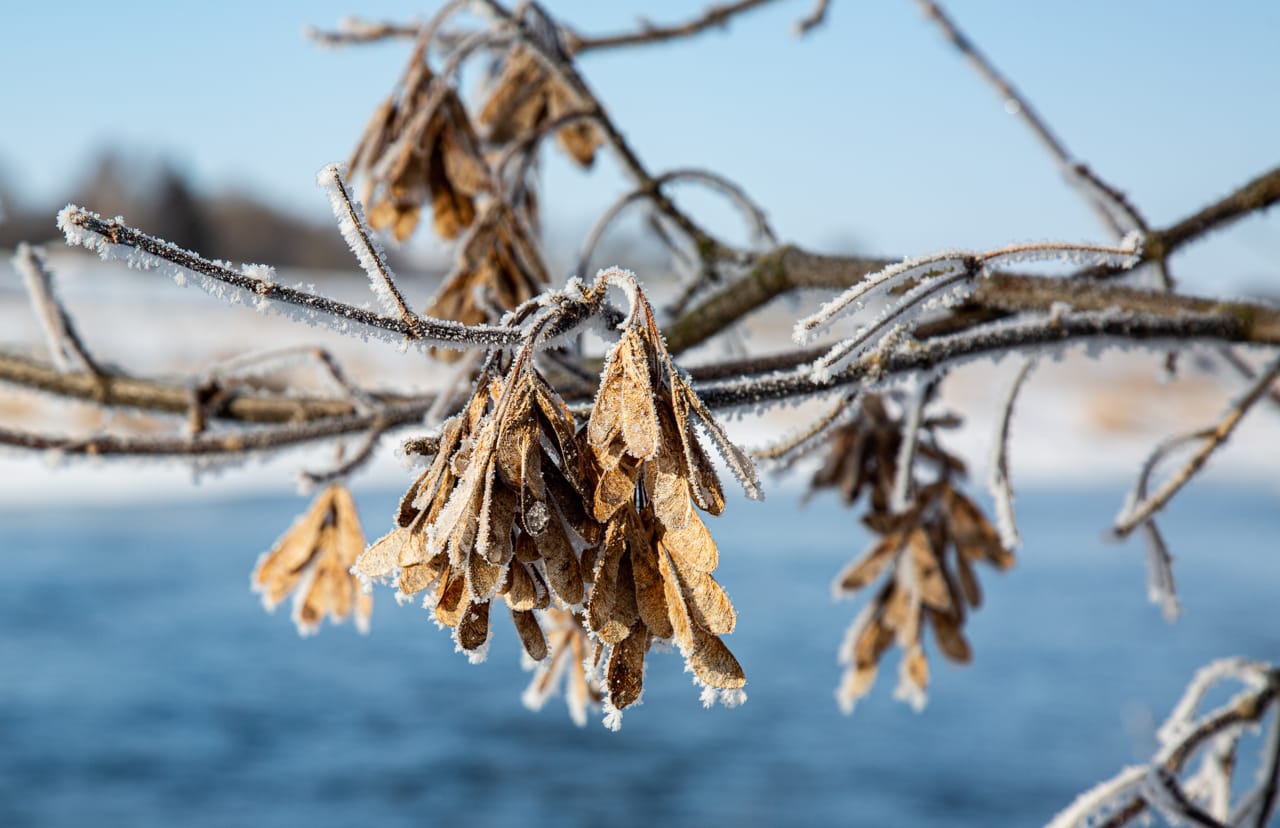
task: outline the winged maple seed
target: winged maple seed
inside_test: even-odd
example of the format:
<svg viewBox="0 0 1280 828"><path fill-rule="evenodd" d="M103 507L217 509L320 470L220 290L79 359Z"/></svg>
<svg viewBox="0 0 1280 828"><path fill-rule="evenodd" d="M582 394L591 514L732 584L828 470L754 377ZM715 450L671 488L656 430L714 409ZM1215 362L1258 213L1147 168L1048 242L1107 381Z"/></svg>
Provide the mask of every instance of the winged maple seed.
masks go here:
<svg viewBox="0 0 1280 828"><path fill-rule="evenodd" d="M528 48L518 45L504 59L502 69L477 120L488 128L488 139L495 144L506 144L537 131L563 116L588 109L587 103L544 67ZM559 128L556 133L557 142L564 151L579 164L586 167L592 164L603 139L596 125L588 121L575 121Z"/></svg>
<svg viewBox="0 0 1280 828"><path fill-rule="evenodd" d="M874 683L882 657L895 643L904 650L896 695L919 709L925 702L930 669L923 644L923 629L930 627L941 653L955 663L969 663L973 653L962 629L969 610L979 607L983 596L973 566L984 562L1004 571L1014 564L1014 555L1002 545L997 531L975 503L952 484L964 471L964 463L931 441L920 441L918 455L938 468L938 480L918 487L908 509L896 514L889 507L903 438L901 422L891 417L879 395L865 395L857 420L832 432L832 453L812 481L813 488L836 488L850 505L865 491L869 508L862 521L879 537L863 555L848 566L834 582L836 596L852 595L883 576L881 587L851 625L840 653L840 662L847 665L836 699L847 713ZM927 432L953 422L948 417L925 420L920 428Z"/></svg>
<svg viewBox="0 0 1280 828"><path fill-rule="evenodd" d="M583 566L592 572L585 622L607 649L606 682L611 723L618 721L613 714L638 701L642 692L645 657L655 639L675 639L709 706L717 698L729 705L741 702L746 679L741 667L719 636L733 631L737 612L712 574L718 563L718 549L694 506L718 516L726 505L720 482L689 421L690 412L701 422L751 495L760 495L753 465L742 451L733 445L671 360L644 296L631 284L633 309L620 340L609 353L586 432L593 483L592 515L605 526L602 545L584 555Z"/></svg>
<svg viewBox="0 0 1280 828"><path fill-rule="evenodd" d="M471 224L476 214L475 198L490 189L490 172L465 109L453 88L441 89L427 63L423 43L414 52L397 89L376 109L355 149L348 166L353 177L364 176L360 200L367 206L368 222L376 229L389 230L398 241L409 237L418 224L422 206L430 201L436 234L451 240Z"/></svg>
<svg viewBox="0 0 1280 828"><path fill-rule="evenodd" d="M367 632L372 609L372 596L364 593L349 571L364 549L365 541L354 502L345 486L334 484L324 489L308 509L258 562L252 577L252 588L261 594L264 605L271 611L290 594L294 594L293 619L300 633L306 635L316 632L322 619L327 615L336 623L354 614L354 621L360 632Z"/></svg>

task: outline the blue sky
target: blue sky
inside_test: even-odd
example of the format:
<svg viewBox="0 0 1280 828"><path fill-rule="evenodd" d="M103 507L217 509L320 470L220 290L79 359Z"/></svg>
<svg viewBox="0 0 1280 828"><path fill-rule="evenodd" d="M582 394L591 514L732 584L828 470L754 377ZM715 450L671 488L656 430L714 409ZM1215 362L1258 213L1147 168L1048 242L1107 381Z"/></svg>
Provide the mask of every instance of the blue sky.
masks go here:
<svg viewBox="0 0 1280 828"><path fill-rule="evenodd" d="M802 40L790 35L790 23L808 10L810 0L795 0L764 9L690 42L587 56L582 69L651 169L703 165L734 178L765 205L781 237L817 248L911 255L946 247L986 247L1012 240L1102 238L1102 231L1031 136L907 0L833 0L829 23ZM6 126L0 129L0 173L27 200L57 198L102 146L164 154L206 188L246 188L276 203L319 216L327 210L313 174L324 163L345 158L372 108L391 88L408 53L404 43L336 50L321 49L300 36L303 23L331 24L357 7L348 0L301 3L105 4L71 0L9 8L0 65ZM1173 0L1018 3L955 0L948 7L957 21L1039 108L1073 152L1131 195L1154 224L1169 222L1280 162L1280 58L1273 41L1280 28L1280 3L1256 0L1219 4ZM1280 276L1280 215L1249 220L1175 263L1175 273L1204 293L1234 285L1262 286ZM555 160L547 166L547 204L558 235L576 242L599 209L627 187L607 158L586 176ZM626 28L641 10L656 20L682 19L701 4L579 2L547 2L550 9L586 32ZM403 19L429 13L437 5L368 0L357 5L364 18ZM709 207L711 217L733 233L732 214Z"/></svg>

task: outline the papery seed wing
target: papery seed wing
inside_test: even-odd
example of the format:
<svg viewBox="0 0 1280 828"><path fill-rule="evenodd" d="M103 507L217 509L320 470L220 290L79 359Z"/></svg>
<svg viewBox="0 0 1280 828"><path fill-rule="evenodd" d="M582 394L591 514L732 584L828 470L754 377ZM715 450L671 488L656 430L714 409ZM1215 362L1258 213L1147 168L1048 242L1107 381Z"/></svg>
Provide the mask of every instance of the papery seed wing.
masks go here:
<svg viewBox="0 0 1280 828"><path fill-rule="evenodd" d="M488 641L490 605L490 601L470 601L457 624L457 641L464 651L473 651L478 649Z"/></svg>
<svg viewBox="0 0 1280 828"><path fill-rule="evenodd" d="M692 651L695 643L693 633L694 625L689 614L675 570L668 554L660 547L657 556L660 575L663 583L665 601L667 605L674 638L677 644L686 654Z"/></svg>
<svg viewBox="0 0 1280 828"><path fill-rule="evenodd" d="M401 567L424 562L428 559L427 548L427 534L424 526L418 525L413 525L402 530L404 539L399 548L396 560L396 564Z"/></svg>
<svg viewBox="0 0 1280 828"><path fill-rule="evenodd" d="M623 336L614 359L622 364L623 376L620 384L622 432L630 454L637 459L646 460L652 458L658 449L659 439L659 425L650 378L648 361L635 341L639 337Z"/></svg>
<svg viewBox="0 0 1280 828"><path fill-rule="evenodd" d="M552 590L566 605L575 606L584 599L584 586L578 560L558 519L548 520L547 529L538 540L538 549L542 556L547 579Z"/></svg>
<svg viewBox="0 0 1280 828"><path fill-rule="evenodd" d="M499 480L495 471L491 471L486 483L486 489L481 508L480 524L478 529L477 552L492 564L503 565L513 556L512 534L518 506L518 494Z"/></svg>
<svg viewBox="0 0 1280 828"><path fill-rule="evenodd" d="M644 662L650 645L651 635L644 623L637 621L625 638L613 647L606 670L610 703L616 708L620 710L633 704L639 700L643 690Z"/></svg>
<svg viewBox="0 0 1280 828"><path fill-rule="evenodd" d="M948 487L944 496L951 535L960 557L970 561L985 560L999 569L1009 569L1016 560L1012 553L1005 549L996 530L973 502L962 494Z"/></svg>
<svg viewBox="0 0 1280 828"><path fill-rule="evenodd" d="M571 484L580 490L584 474L581 464L582 460L579 452L574 418L567 406L541 377L535 377L533 389L535 402L540 413L540 420L544 431L552 441L560 458L560 467Z"/></svg>
<svg viewBox="0 0 1280 828"><path fill-rule="evenodd" d="M687 472L687 480L691 495L698 507L711 514L717 516L723 513L725 503L722 485L713 465L692 429L684 428L679 431Z"/></svg>
<svg viewBox="0 0 1280 828"><path fill-rule="evenodd" d="M491 563L481 555L473 551L468 557L466 571L467 585L469 597L475 601L488 601L496 591L505 569L502 565Z"/></svg>
<svg viewBox="0 0 1280 828"><path fill-rule="evenodd" d="M349 491L344 486L335 486L333 497L335 540L339 555L339 560L343 565L344 571L349 568L364 549L365 541L356 505Z"/></svg>
<svg viewBox="0 0 1280 828"><path fill-rule="evenodd" d="M282 588L281 598L291 589L297 578L297 573L313 559L319 547L321 533L326 521L330 518L333 495L331 489L325 489L313 502L306 513L297 519L270 551L260 558L252 581L268 598ZM271 602L278 603L280 597Z"/></svg>
<svg viewBox="0 0 1280 828"><path fill-rule="evenodd" d="M731 633L736 625L736 611L724 590L710 574L691 569L682 568L679 558L672 556L685 600L686 606L694 623L709 632L717 635Z"/></svg>
<svg viewBox="0 0 1280 828"><path fill-rule="evenodd" d="M422 510L419 506L415 505L421 489L428 482L431 471L429 469L418 476L405 493L400 502L397 510L396 519L397 526L406 527L410 525Z"/></svg>
<svg viewBox="0 0 1280 828"><path fill-rule="evenodd" d="M903 677L916 688L923 690L928 687L929 677L928 662L922 647L917 645L909 647L904 657L903 670Z"/></svg>
<svg viewBox="0 0 1280 828"><path fill-rule="evenodd" d="M603 543L592 573L592 584L586 610L586 617L588 625L592 630L598 632L604 628L612 614L613 605L617 598L617 576L619 565L627 550L624 520L613 520L606 527Z"/></svg>
<svg viewBox="0 0 1280 828"><path fill-rule="evenodd" d="M956 663L967 664L972 660L972 653L971 648L959 624L954 617L943 613L931 612L929 615L939 648L947 658Z"/></svg>
<svg viewBox="0 0 1280 828"><path fill-rule="evenodd" d="M598 448L608 445L621 430L622 408L622 370L620 365L615 361L607 362L588 422L587 432L589 445Z"/></svg>
<svg viewBox="0 0 1280 828"><path fill-rule="evenodd" d="M514 549L515 558L523 563L529 564L542 560L542 554L535 539L526 533L520 532L517 536Z"/></svg>
<svg viewBox="0 0 1280 828"><path fill-rule="evenodd" d="M632 569L628 555L622 558L618 565L614 598L611 605L609 617L598 633L600 640L607 644L617 644L629 635L632 628L639 620Z"/></svg>
<svg viewBox="0 0 1280 828"><path fill-rule="evenodd" d="M406 595L412 595L428 588L448 571L448 559L446 554L441 553L426 561L405 566L401 571L399 581L399 591Z"/></svg>
<svg viewBox="0 0 1280 828"><path fill-rule="evenodd" d="M680 377L672 376L673 390L683 397L691 412L695 414L749 498L757 500L763 499L763 493L759 484L758 473L751 459L740 449L730 441L718 422L689 385Z"/></svg>
<svg viewBox="0 0 1280 828"><path fill-rule="evenodd" d="M539 662L546 658L548 653L548 645L542 629L534 613L527 611L518 611L513 609L511 613L512 620L526 653L534 662Z"/></svg>
<svg viewBox="0 0 1280 828"><path fill-rule="evenodd" d="M639 615L656 638L669 639L673 637L674 633L670 619L662 578L658 568L657 554L647 546L642 549L633 549L631 554L632 574L635 581L636 602Z"/></svg>
<svg viewBox="0 0 1280 828"><path fill-rule="evenodd" d="M661 540L671 555L679 560L682 567L703 572L713 572L717 566L719 558L718 551L713 539L702 520L694 513L683 529L676 531L667 531L662 533Z"/></svg>
<svg viewBox="0 0 1280 828"><path fill-rule="evenodd" d="M940 560L927 533L923 528L917 527L908 535L907 544L920 597L924 604L940 611L947 611L952 607L951 592L943 571Z"/></svg>
<svg viewBox="0 0 1280 828"><path fill-rule="evenodd" d="M436 617L443 625L456 628L469 604L465 600L465 574L460 570L451 568L444 583L435 610Z"/></svg>
<svg viewBox="0 0 1280 828"><path fill-rule="evenodd" d="M688 657L688 662L696 676L709 686L720 689L739 689L745 686L746 682L745 674L736 658L719 638L703 630L695 625L692 629L695 645Z"/></svg>
<svg viewBox="0 0 1280 828"><path fill-rule="evenodd" d="M510 581L505 590L504 597L509 607L514 611L530 611L537 605L538 595L533 578L524 564L514 560L509 566L508 570Z"/></svg>
<svg viewBox="0 0 1280 828"><path fill-rule="evenodd" d="M602 523L607 522L620 507L632 502L635 492L635 483L634 470L626 463L621 463L617 466L603 470L599 478L593 500L593 513L596 520Z"/></svg>
<svg viewBox="0 0 1280 828"><path fill-rule="evenodd" d="M880 539L871 550L850 565L838 575L835 583L837 591L846 592L857 591L875 579L898 554L905 540L905 533L898 531L889 534Z"/></svg>
<svg viewBox="0 0 1280 828"><path fill-rule="evenodd" d="M976 609L982 605L982 591L978 580L970 562L964 556L958 555L955 559L957 573L962 591L969 606Z"/></svg>
<svg viewBox="0 0 1280 828"><path fill-rule="evenodd" d="M684 469L681 460L671 448L660 449L654 460L644 465L645 482L657 520L669 531L683 530L694 517L690 497L690 488L683 477Z"/></svg>
<svg viewBox="0 0 1280 828"><path fill-rule="evenodd" d="M353 568L360 575L371 581L381 581L390 577L397 567L400 550L409 535L409 529L399 528L388 533L368 547L356 560Z"/></svg>
<svg viewBox="0 0 1280 828"><path fill-rule="evenodd" d="M543 503L545 508L546 493L541 464L542 451L536 428L530 427L523 437L521 478L522 486L522 511L526 518L533 503Z"/></svg>

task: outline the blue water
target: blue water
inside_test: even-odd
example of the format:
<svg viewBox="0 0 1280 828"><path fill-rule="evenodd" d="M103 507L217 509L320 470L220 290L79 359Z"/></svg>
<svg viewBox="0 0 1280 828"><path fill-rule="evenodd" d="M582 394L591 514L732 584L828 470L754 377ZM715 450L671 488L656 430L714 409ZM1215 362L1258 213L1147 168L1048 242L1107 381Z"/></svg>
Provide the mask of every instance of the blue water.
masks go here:
<svg viewBox="0 0 1280 828"><path fill-rule="evenodd" d="M1175 554L1186 616L1169 626L1146 600L1141 545L1107 545L1100 534L1120 503L1121 490L1023 492L1018 503L1026 545L1016 569L1004 575L982 572L987 603L969 624L977 661L961 669L935 659L930 703L919 716L891 698L897 668L891 665L852 718L840 716L832 698L839 671L833 656L857 605L830 601L829 580L867 539L852 515L823 500L800 510L794 496L775 492L764 506L737 502L711 526L723 552L719 576L740 610L740 628L727 640L748 671L750 700L742 708L703 710L676 654L651 656L644 705L626 713L621 733L573 727L558 699L534 715L518 702L525 683L514 634L500 618L489 662L471 667L419 608L398 606L380 590L371 637L327 625L316 639L299 640L284 612L268 617L246 586L254 561L305 504L301 499L0 512L0 825L159 826L542 825L1038 825L1081 790L1150 753L1153 732L1197 666L1233 653L1280 660L1280 512L1274 494L1191 488L1163 522ZM396 492L361 497L362 513L371 534L390 518Z"/></svg>

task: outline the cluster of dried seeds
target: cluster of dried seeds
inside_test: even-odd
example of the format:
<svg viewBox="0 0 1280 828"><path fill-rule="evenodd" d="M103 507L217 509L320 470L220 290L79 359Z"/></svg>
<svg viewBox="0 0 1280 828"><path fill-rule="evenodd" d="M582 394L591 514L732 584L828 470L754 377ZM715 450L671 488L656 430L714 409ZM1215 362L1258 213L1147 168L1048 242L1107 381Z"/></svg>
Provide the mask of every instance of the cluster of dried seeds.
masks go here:
<svg viewBox="0 0 1280 828"><path fill-rule="evenodd" d="M813 488L836 488L850 505L865 491L869 507L862 521L880 538L838 576L833 588L838 596L856 593L884 575L881 586L850 627L839 660L848 666L836 695L846 713L873 685L882 657L895 643L904 650L897 695L918 707L924 704L930 670L923 645L924 628L931 628L939 650L955 663L968 663L973 655L962 630L969 610L981 605L982 595L973 565L984 562L1004 571L1013 565L1014 558L980 508L952 483L964 473L964 464L931 440L919 441L917 456L938 469L935 481L917 486L908 509L895 513L890 507L903 438L901 421L890 415L880 395L864 395L857 419L833 431L831 455L812 481ZM922 421L923 433L954 422L949 417Z"/></svg>
<svg viewBox="0 0 1280 828"><path fill-rule="evenodd" d="M490 142L504 146L542 129L554 121L572 113L587 111L586 103L560 80L545 68L529 48L519 45L505 57L501 70L476 120L488 128L487 137ZM603 139L597 126L588 120L577 120L560 127L556 132L557 143L574 161L585 167L592 164Z"/></svg>
<svg viewBox="0 0 1280 828"><path fill-rule="evenodd" d="M302 635L314 633L326 615L336 623L353 615L358 630L367 631L372 608L372 596L364 592L349 571L366 545L353 499L345 487L335 484L324 488L308 509L258 562L252 577L253 589L261 594L264 605L271 611L290 594L294 594L293 619Z"/></svg>
<svg viewBox="0 0 1280 828"><path fill-rule="evenodd" d="M490 190L490 172L464 106L452 88L441 88L425 59L421 45L412 56L398 89L376 109L355 149L349 165L350 175L365 177L360 199L366 205L369 223L376 229L389 230L397 240L407 239L417 227L423 204L431 203L436 234L450 240L471 225L476 215L476 197Z"/></svg>
<svg viewBox="0 0 1280 828"><path fill-rule="evenodd" d="M635 324L629 325L609 355L587 429L596 481L592 515L605 526L604 541L595 557L587 617L588 626L610 650L606 672L610 706L620 710L638 701L643 685L643 660L654 639L674 639L698 683L708 689L704 701L736 702L745 683L743 670L719 637L734 630L737 613L712 574L718 563L718 551L695 506L715 516L724 510L724 496L719 480L688 419L691 412L702 422L750 491L755 487L755 472L746 456L726 439L716 422L670 360L645 299L636 298Z"/></svg>
<svg viewBox="0 0 1280 828"><path fill-rule="evenodd" d="M565 678L571 712L599 703L609 712L605 722L616 727L622 710L640 700L647 654L656 640L675 641L708 702L740 702L746 675L719 637L734 630L736 611L713 575L720 556L697 509L720 515L725 503L720 481L691 424L699 421L752 494L758 494L754 466L728 439L667 354L646 300L632 284L633 309L620 339L608 356L591 418L582 426L535 366L531 342L515 355L502 380L486 368L467 407L443 424L435 460L403 497L394 529L362 554L352 570L367 581L395 582L404 596L423 593L438 622L453 629L458 648L480 659L489 640L491 603L504 598L528 658L539 666L526 699L538 705Z"/></svg>

